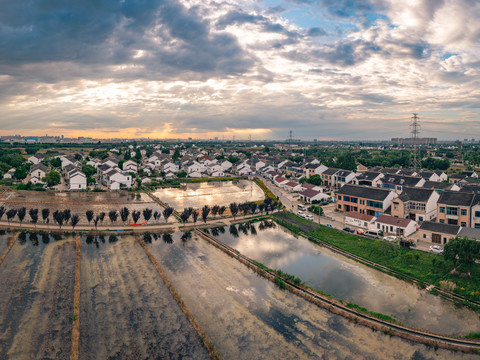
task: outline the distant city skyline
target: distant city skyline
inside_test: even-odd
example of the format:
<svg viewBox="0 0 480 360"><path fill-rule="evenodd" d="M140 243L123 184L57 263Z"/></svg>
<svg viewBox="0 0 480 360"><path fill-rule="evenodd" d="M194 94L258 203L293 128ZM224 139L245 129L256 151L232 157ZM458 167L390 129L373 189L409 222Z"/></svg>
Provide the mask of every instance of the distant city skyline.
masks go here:
<svg viewBox="0 0 480 360"><path fill-rule="evenodd" d="M3 3L0 21L0 135L39 136L46 133L52 136L106 138L244 139L261 140L287 139L291 129L295 138L302 140L385 140L408 137L411 114L418 112L422 128L419 136L448 140L480 138L480 2L468 0L427 1L387 0L332 1L294 0L231 1L167 0L133 1L100 0L95 2L38 0Z"/></svg>

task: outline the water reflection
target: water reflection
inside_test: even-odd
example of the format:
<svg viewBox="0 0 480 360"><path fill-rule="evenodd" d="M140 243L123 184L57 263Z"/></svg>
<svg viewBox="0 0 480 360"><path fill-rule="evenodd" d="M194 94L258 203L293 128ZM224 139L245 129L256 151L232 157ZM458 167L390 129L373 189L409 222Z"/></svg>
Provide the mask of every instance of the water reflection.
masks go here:
<svg viewBox="0 0 480 360"><path fill-rule="evenodd" d="M338 298L364 306L369 310L391 315L405 324L438 332L457 334L480 331L480 320L477 314L470 310L457 306L452 302L431 294L412 285L346 258L313 244L304 238L297 237L269 220L252 225L242 224L229 226L227 233L222 234L219 227L218 238L241 253L264 264L270 268L279 269L300 278L308 285L328 293Z"/></svg>
<svg viewBox="0 0 480 360"><path fill-rule="evenodd" d="M183 233L181 237L182 243L185 243L192 238L192 232L190 231Z"/></svg>
<svg viewBox="0 0 480 360"><path fill-rule="evenodd" d="M171 234L169 233L164 233L163 235L163 239L164 243L168 244L172 244L173 243L173 239Z"/></svg>

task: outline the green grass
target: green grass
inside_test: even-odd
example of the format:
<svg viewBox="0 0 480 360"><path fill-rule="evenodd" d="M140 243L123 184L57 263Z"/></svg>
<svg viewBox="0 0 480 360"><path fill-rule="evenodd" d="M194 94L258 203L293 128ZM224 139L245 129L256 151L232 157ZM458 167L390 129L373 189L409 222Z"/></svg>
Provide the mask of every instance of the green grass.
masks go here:
<svg viewBox="0 0 480 360"><path fill-rule="evenodd" d="M363 313L387 322L395 323L398 321L392 317L391 316L376 312L370 311L365 308L353 303L348 303L347 306L349 308L357 311L358 312Z"/></svg>
<svg viewBox="0 0 480 360"><path fill-rule="evenodd" d="M448 280L456 284L454 292L470 300L480 301L480 264L472 265L471 278L449 273L453 267L452 263L441 256L413 249L401 248L381 240L373 240L317 224L302 219L291 213L277 213L273 216L277 222L296 233L295 226L309 235L309 240L315 243L317 239L353 254L387 267L400 273L417 279L441 287L440 281ZM480 310L474 304L468 303L467 306Z"/></svg>
<svg viewBox="0 0 480 360"><path fill-rule="evenodd" d="M480 339L480 332L471 332L466 335L465 334L465 338L470 339Z"/></svg>
<svg viewBox="0 0 480 360"><path fill-rule="evenodd" d="M277 200L277 198L268 188L260 179L256 178L255 177L255 182L259 185L264 192L267 197L272 199L273 200Z"/></svg>

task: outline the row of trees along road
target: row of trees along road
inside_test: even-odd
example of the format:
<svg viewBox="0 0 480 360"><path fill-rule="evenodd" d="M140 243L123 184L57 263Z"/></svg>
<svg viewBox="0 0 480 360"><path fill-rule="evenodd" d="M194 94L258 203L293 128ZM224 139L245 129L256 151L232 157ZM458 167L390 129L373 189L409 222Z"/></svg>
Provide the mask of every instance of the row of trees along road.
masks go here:
<svg viewBox="0 0 480 360"><path fill-rule="evenodd" d="M146 208L141 211L131 211L125 207L119 211L113 210L108 212L108 216L112 224L117 222L119 215L123 223L126 223L131 215L132 219L136 224L142 215L146 223L153 217L155 221L159 221L163 217L167 223L169 218L173 213L174 209L170 207L165 208L162 212L154 211L150 208ZM48 208L41 209L41 216L44 224L50 224L50 214L52 219L60 227L69 223L74 229L80 220L80 216L77 214L72 214L71 209L60 210L56 210L52 214ZM22 207L17 209L12 208L7 210L4 206L0 206L0 221L5 216L9 223L16 218L22 224L25 219L27 212L26 208ZM99 222L102 224L106 216L106 212L101 212L95 215L94 210L87 210L85 214L87 220L89 224L93 221L94 225L97 226ZM37 224L40 218L39 209L37 208L31 208L28 212L30 219L30 223Z"/></svg>

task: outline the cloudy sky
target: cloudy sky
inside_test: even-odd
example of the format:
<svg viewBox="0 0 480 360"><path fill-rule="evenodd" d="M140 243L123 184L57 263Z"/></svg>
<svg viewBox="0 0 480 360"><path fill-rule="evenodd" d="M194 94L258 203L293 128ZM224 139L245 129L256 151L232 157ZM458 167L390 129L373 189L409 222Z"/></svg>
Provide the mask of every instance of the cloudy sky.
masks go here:
<svg viewBox="0 0 480 360"><path fill-rule="evenodd" d="M99 0L0 0L0 134L87 136L99 137L204 138L220 138L285 139L291 129L296 139L386 139L409 136L409 123L412 111L419 113L423 136L447 139L480 138L480 0Z"/></svg>

